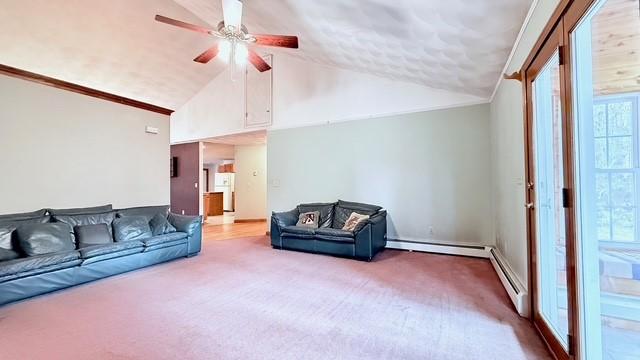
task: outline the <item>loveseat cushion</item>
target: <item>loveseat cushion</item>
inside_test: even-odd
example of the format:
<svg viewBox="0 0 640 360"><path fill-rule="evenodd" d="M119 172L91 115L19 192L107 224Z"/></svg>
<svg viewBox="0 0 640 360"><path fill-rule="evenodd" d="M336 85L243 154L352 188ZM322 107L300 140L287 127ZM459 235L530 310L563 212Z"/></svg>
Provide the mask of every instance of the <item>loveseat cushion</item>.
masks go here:
<svg viewBox="0 0 640 360"><path fill-rule="evenodd" d="M148 223L156 214L161 214L166 218L169 213L169 205L164 205L160 206L154 206L136 207L116 210L117 214L117 217L142 216L146 218Z"/></svg>
<svg viewBox="0 0 640 360"><path fill-rule="evenodd" d="M107 205L81 208L56 209L47 209L50 215L73 215L92 214L103 213L112 211L113 209L111 204Z"/></svg>
<svg viewBox="0 0 640 360"><path fill-rule="evenodd" d="M89 225L102 224L106 224L110 233L112 233L111 226L115 218L115 211L109 211L107 212L89 214L61 215L54 215L53 218L55 222L60 222L68 224L73 228L76 226ZM75 243L75 233L73 237Z"/></svg>
<svg viewBox="0 0 640 360"><path fill-rule="evenodd" d="M306 204L301 204L297 206L299 213L304 213L318 211L320 214L320 218L319 227L322 228L331 227L334 215L334 211L335 203L310 203Z"/></svg>
<svg viewBox="0 0 640 360"><path fill-rule="evenodd" d="M135 249L138 248L140 253L144 245L141 241L132 240L134 241L114 242L116 243L96 245L89 246L79 249L82 258L86 259L107 254L116 253L125 250Z"/></svg>
<svg viewBox="0 0 640 360"><path fill-rule="evenodd" d="M25 224L42 223L49 223L51 217L47 216L41 216L36 218L17 220L10 220L7 218L0 220L0 249L2 249L2 255L0 255L0 261L9 260L12 258L20 257L21 253L16 235L15 234L15 230L20 226Z"/></svg>
<svg viewBox="0 0 640 360"><path fill-rule="evenodd" d="M309 235L313 236L319 229L316 229L308 227L298 226L287 226L282 229L282 233L285 234L292 234Z"/></svg>
<svg viewBox="0 0 640 360"><path fill-rule="evenodd" d="M33 223L31 224L24 224L16 229L16 235L22 251L29 256L33 256L74 250L75 248L71 235L72 231L70 225L63 223L45 223L43 224Z"/></svg>
<svg viewBox="0 0 640 360"><path fill-rule="evenodd" d="M354 233L352 231L348 231L340 229L328 228L322 228L324 229L319 229L316 231L316 235L320 235L338 237L343 237L352 238L354 237Z"/></svg>
<svg viewBox="0 0 640 360"><path fill-rule="evenodd" d="M61 252L48 254L39 255L28 257L2 262L0 264L0 277L11 275L48 267L55 265L69 263L75 263L75 261L80 259L80 253L74 250L74 251Z"/></svg>
<svg viewBox="0 0 640 360"><path fill-rule="evenodd" d="M171 225L166 216L158 212L149 222L153 237L155 236L172 233L177 231L175 227Z"/></svg>
<svg viewBox="0 0 640 360"><path fill-rule="evenodd" d="M83 248L88 246L113 243L113 240L106 224L94 224L90 225L82 225L74 227L74 231L78 248Z"/></svg>
<svg viewBox="0 0 640 360"><path fill-rule="evenodd" d="M375 213L383 209L381 206L374 205L362 203L339 200L337 204L339 206L346 208L354 209L354 211L361 210L368 213Z"/></svg>
<svg viewBox="0 0 640 360"><path fill-rule="evenodd" d="M157 236L143 240L145 247L145 252L164 248L177 245L186 244L187 242L187 233L181 232L175 232L173 233L165 234Z"/></svg>
<svg viewBox="0 0 640 360"><path fill-rule="evenodd" d="M113 224L114 238L116 242L138 240L146 239L152 237L152 233L147 218L144 216L128 216L120 218L114 220Z"/></svg>
<svg viewBox="0 0 640 360"><path fill-rule="evenodd" d="M363 215L371 216L375 214L382 209L382 207L373 205L351 202L339 200L339 201L335 208L335 214L333 223L332 227L336 229L342 229L349 218L353 212Z"/></svg>

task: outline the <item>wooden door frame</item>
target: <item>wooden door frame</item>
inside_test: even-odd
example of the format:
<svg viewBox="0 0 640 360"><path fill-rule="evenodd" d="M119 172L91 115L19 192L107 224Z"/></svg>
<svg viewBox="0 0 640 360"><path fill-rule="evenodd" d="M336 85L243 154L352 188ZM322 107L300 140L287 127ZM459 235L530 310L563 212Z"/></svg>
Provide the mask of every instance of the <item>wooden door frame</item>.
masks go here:
<svg viewBox="0 0 640 360"><path fill-rule="evenodd" d="M525 195L527 203L535 203L535 190L530 186L535 176L533 133L532 134L533 118L532 85L534 77L545 65L558 48L560 59L560 99L562 110L563 174L567 197L565 212L566 261L569 328L568 350L566 350L554 336L552 331L539 315L537 306L538 290L537 248L535 214L532 210L527 210L527 237L529 253L528 261L531 316L531 320L554 356L558 359L571 359L580 358L581 351L580 330L579 286L578 281L579 277L577 263L576 210L574 206L575 192L575 143L572 80L572 32L596 0L561 0L542 32L520 71L523 89L524 101L525 176L526 180Z"/></svg>

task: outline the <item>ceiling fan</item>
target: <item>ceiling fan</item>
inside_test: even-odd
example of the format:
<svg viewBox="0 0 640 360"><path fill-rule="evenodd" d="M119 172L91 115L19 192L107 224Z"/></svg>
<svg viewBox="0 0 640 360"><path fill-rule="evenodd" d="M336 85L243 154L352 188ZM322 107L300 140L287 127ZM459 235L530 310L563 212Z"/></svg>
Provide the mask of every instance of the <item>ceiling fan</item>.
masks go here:
<svg viewBox="0 0 640 360"><path fill-rule="evenodd" d="M270 70L271 66L257 53L251 47L252 45L291 48L298 48L298 38L294 36L259 34L250 34L245 26L241 23L243 5L241 0L222 0L223 14L223 20L217 25L217 29L213 29L180 21L159 15L154 16L156 21L217 37L220 41L196 57L194 61L201 63L207 63L217 56L226 61L230 60L232 67L234 64L243 65L248 60L258 71L262 72Z"/></svg>

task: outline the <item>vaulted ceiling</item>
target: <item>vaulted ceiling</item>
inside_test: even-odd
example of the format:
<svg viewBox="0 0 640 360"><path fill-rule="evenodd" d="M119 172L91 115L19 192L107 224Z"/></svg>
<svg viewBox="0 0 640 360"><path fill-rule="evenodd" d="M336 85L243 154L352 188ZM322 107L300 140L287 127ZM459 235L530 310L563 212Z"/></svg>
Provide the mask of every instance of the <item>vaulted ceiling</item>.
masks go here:
<svg viewBox="0 0 640 360"><path fill-rule="evenodd" d="M431 87L488 98L491 94L532 0L366 0L356 1L334 0L244 0L244 22L250 32L299 35L300 49L275 51L315 62L402 81L417 83ZM204 65L192 62L193 58L211 45L216 39L154 22L154 15L158 14L202 25L215 26L222 18L220 0L23 0L4 2L0 10L0 63L175 110L183 104L224 68L218 61Z"/></svg>

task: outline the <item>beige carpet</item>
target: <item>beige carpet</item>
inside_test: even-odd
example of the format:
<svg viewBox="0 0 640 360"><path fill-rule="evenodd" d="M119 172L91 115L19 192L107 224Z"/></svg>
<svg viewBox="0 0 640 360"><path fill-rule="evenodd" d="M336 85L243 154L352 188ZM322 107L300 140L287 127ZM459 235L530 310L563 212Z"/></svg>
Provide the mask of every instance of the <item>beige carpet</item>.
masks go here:
<svg viewBox="0 0 640 360"><path fill-rule="evenodd" d="M547 359L547 352L528 321L516 315L488 260L387 250L370 263L309 254L271 249L266 237L206 242L201 255L117 276L0 308L0 358L5 359Z"/></svg>

